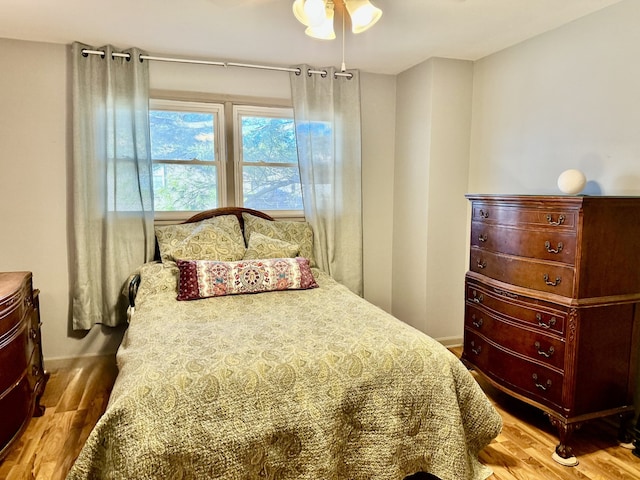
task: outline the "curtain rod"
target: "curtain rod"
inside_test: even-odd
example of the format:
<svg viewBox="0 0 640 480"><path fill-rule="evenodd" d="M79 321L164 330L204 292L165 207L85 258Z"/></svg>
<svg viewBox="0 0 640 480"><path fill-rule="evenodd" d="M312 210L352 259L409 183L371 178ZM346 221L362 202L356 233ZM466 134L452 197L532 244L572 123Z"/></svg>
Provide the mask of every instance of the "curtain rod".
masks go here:
<svg viewBox="0 0 640 480"><path fill-rule="evenodd" d="M146 55L139 55L140 61L145 60L192 64L196 64L227 67L233 67L250 68L266 70L290 72L300 75L303 71L298 67L281 67L240 63L203 60L180 58L163 57ZM81 49L82 56L95 55L105 56L105 51L96 50ZM328 74L327 70L317 70L307 69L307 75L318 74L325 78ZM353 74L348 72L334 72L335 77L341 76L349 79L353 78ZM112 52L112 57L120 57L130 59L131 55L127 53Z"/></svg>

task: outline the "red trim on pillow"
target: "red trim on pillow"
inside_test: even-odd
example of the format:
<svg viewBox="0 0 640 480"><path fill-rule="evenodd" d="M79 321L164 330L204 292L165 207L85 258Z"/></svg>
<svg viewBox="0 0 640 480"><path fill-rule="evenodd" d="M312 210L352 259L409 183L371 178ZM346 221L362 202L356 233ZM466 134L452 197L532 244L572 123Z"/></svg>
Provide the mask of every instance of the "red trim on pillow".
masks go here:
<svg viewBox="0 0 640 480"><path fill-rule="evenodd" d="M196 261L180 260L179 258L176 263L179 269L178 294L177 300L187 300L200 298L200 294L197 275L197 266Z"/></svg>
<svg viewBox="0 0 640 480"><path fill-rule="evenodd" d="M303 257L295 257L295 259L299 265L301 274L301 289L317 288L318 285L311 271L310 266L310 259Z"/></svg>

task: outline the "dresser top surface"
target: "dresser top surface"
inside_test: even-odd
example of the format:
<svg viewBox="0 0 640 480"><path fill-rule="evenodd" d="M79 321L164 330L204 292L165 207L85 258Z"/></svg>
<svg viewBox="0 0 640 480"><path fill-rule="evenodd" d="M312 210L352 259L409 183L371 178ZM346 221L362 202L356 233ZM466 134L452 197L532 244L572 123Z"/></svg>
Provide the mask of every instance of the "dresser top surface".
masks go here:
<svg viewBox="0 0 640 480"><path fill-rule="evenodd" d="M26 281L31 277L31 272L25 272L0 272L0 304L8 297L17 291L23 284Z"/></svg>
<svg viewBox="0 0 640 480"><path fill-rule="evenodd" d="M469 193L464 196L470 200L514 201L523 202L549 202L549 201L574 203L593 202L634 201L640 201L640 196L600 196L596 195L592 196L588 195L534 195L512 194L481 194Z"/></svg>

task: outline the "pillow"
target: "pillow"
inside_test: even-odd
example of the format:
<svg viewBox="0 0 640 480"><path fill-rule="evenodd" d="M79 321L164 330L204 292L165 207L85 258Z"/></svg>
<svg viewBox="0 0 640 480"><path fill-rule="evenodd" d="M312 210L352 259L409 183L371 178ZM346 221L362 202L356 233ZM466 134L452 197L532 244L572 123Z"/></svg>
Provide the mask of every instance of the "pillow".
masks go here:
<svg viewBox="0 0 640 480"><path fill-rule="evenodd" d="M298 245L290 243L280 240L268 237L257 232L253 232L250 236L246 252L245 253L243 259L258 259L281 258L292 258L298 256L300 249Z"/></svg>
<svg viewBox="0 0 640 480"><path fill-rule="evenodd" d="M155 234L158 242L162 263L169 263L174 262L178 259L197 260L204 259L208 260L235 261L242 259L246 250L244 240L238 219L235 215L225 215L204 220L200 222L155 227Z"/></svg>
<svg viewBox="0 0 640 480"><path fill-rule="evenodd" d="M271 238L287 242L295 245L299 245L300 249L299 255L309 259L311 267L315 267L315 261L313 255L313 232L308 222L290 221L271 221L243 212L244 230L245 238L248 244L252 233L256 232Z"/></svg>
<svg viewBox="0 0 640 480"><path fill-rule="evenodd" d="M310 268L308 258L296 257L298 258L286 258L247 260L232 262L227 262L203 260L178 260L179 275L177 300L192 300L217 296L285 290L298 290L314 288L318 287Z"/></svg>

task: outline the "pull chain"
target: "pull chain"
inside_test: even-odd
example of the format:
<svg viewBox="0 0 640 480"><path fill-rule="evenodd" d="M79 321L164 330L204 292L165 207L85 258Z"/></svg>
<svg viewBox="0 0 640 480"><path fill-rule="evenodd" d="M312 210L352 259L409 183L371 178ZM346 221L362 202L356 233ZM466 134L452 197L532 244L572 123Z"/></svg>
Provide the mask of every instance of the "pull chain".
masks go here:
<svg viewBox="0 0 640 480"><path fill-rule="evenodd" d="M342 57L341 72L345 72L346 70L345 57L345 16L346 6L343 10L342 15Z"/></svg>

